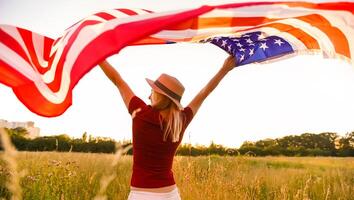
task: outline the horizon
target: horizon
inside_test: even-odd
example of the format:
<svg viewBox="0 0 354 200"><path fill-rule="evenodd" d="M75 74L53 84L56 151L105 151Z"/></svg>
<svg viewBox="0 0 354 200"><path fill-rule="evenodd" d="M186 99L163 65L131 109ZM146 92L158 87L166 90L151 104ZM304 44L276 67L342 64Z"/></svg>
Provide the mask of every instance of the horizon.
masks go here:
<svg viewBox="0 0 354 200"><path fill-rule="evenodd" d="M262 138L258 140L252 141L246 140L242 142L239 146L229 146L222 144L217 143L212 140L211 140L209 144L197 144L199 143L192 144L188 142L184 142L182 141L180 145L191 145L195 147L201 146L203 147L207 147L213 144L217 145L221 145L222 147L231 148L241 148L242 145L247 142L255 143L259 141L263 141L280 139L289 136L299 136L305 134L313 134L318 135L324 133L334 133L338 135L340 137L336 139L339 139L344 137L347 135L341 135L335 132L325 132L317 133L303 132L305 133L291 134L286 134L280 137L272 138ZM92 136L94 140L95 139L108 139L118 143L122 142L123 143L128 142L132 143L132 138L128 139L122 139L116 140L115 138L104 136L99 136L101 135L95 136L87 132L83 132L81 136L82 137L71 136L68 134L64 133L56 134L42 135L40 134L37 136L34 138L40 137L48 137L46 136L53 137L63 135L67 136L71 139L81 139L85 133L88 137ZM9 121L5 119L0 119L0 123L3 120L9 123L24 123L33 122L35 128L41 128L35 126L36 123L32 121ZM0 128L14 129L19 128L23 128L27 129L24 127L18 126L14 128L9 128L5 126L0 126ZM354 132L354 131L352 131L345 133L348 134Z"/></svg>

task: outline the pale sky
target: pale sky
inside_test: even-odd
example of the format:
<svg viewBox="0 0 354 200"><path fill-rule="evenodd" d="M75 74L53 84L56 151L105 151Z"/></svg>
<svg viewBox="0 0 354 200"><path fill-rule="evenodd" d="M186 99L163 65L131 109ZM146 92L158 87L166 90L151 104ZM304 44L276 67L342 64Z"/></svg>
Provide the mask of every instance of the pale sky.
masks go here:
<svg viewBox="0 0 354 200"><path fill-rule="evenodd" d="M216 143L231 147L239 147L245 140L254 141L266 138L275 138L293 134L301 134L306 132L317 133L329 131L343 135L354 130L354 67L343 61L324 59L319 56L298 56L293 58L267 64L253 64L237 68L230 72L212 94L205 101L187 130L183 142L187 143L209 145L212 140ZM67 134L73 137L80 137L86 131L94 136L110 137L118 140L131 138L131 119L116 88L104 75L98 66L92 70L78 83L73 93L73 104L63 115L53 118L41 117L30 112L16 97L10 88L0 84L0 119L11 121L34 121L36 126L41 128L41 135ZM168 73L178 78L187 87L181 104L185 106L219 69L227 55L221 49L209 44L175 44L171 45L128 47L108 59L116 68L138 96L148 103L150 89L144 78L156 79L161 73ZM200 5L230 2L218 0L211 1L189 0L162 1L74 0L30 0L0 0L0 24L10 24L29 29L53 38L59 37L68 26L89 15L102 10L116 8L143 8L155 11L172 10L195 7Z"/></svg>

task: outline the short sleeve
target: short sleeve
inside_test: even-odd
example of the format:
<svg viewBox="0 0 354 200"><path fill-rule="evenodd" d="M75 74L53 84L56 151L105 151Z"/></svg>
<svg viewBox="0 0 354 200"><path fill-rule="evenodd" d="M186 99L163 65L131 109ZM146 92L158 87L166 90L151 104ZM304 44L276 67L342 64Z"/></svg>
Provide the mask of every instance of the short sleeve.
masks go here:
<svg viewBox="0 0 354 200"><path fill-rule="evenodd" d="M183 111L184 115L185 113L186 119L186 126L188 126L188 125L191 121L193 118L193 112L190 107L185 107Z"/></svg>
<svg viewBox="0 0 354 200"><path fill-rule="evenodd" d="M128 112L131 114L137 109L140 108L142 109L146 107L147 106L144 101L142 101L139 97L135 96L133 96L130 101L129 104Z"/></svg>

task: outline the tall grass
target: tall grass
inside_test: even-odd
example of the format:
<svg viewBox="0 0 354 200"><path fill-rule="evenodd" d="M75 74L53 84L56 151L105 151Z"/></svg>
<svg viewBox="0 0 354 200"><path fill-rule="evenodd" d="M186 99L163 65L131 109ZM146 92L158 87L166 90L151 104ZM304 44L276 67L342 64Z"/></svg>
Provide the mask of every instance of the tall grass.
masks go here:
<svg viewBox="0 0 354 200"><path fill-rule="evenodd" d="M223 157L217 156L195 157L184 157L176 156L174 164L175 178L183 200L187 200L206 199L204 200L231 199L279 199L301 200L306 199L349 200L354 199L354 158L308 157L304 158L270 157L259 158L251 157ZM98 198L121 200L126 200L129 193L132 162L132 157L123 155L117 160L117 155L107 154L41 152L20 152L17 156L19 170L26 169L27 173L20 182L24 199L80 199L84 200ZM6 179L9 175L0 175L0 184ZM107 181L107 186L101 184L102 180ZM0 197L4 195L3 190L0 190ZM111 173L114 178L109 178ZM1 184L0 188L6 187ZM116 159L116 163L111 162ZM2 163L3 168L6 163Z"/></svg>
<svg viewBox="0 0 354 200"><path fill-rule="evenodd" d="M2 155L2 159L5 163L5 165L1 167L2 174L7 174L8 178L3 181L1 181L5 183L6 189L4 188L7 196L10 196L12 200L21 200L22 198L22 192L20 184L20 177L22 173L18 173L18 169L16 160L17 156L17 152L14 146L13 146L9 137L4 129L0 127L0 138L1 144L4 150L3 154ZM6 187L8 191L7 193Z"/></svg>

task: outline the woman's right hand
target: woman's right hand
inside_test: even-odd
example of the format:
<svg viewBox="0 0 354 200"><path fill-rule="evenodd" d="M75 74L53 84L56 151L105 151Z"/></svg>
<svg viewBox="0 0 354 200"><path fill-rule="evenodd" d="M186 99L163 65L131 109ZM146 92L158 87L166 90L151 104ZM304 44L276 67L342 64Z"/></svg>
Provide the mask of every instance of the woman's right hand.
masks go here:
<svg viewBox="0 0 354 200"><path fill-rule="evenodd" d="M226 70L227 72L231 70L236 67L236 62L235 57L230 55L228 58L226 58L222 67L222 69Z"/></svg>

